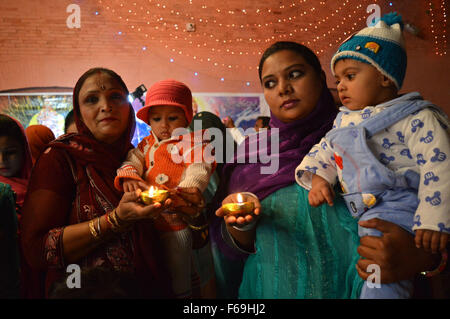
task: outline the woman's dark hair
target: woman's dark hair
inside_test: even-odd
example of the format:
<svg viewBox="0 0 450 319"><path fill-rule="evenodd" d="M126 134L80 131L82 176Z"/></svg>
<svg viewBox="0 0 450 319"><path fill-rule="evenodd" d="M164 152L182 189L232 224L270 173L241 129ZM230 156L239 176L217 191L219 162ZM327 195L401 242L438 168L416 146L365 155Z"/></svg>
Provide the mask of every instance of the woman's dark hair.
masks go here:
<svg viewBox="0 0 450 319"><path fill-rule="evenodd" d="M67 114L65 118L64 131L66 134L67 132L67 130L70 125L75 122L73 109L67 113Z"/></svg>
<svg viewBox="0 0 450 319"><path fill-rule="evenodd" d="M88 78L93 75L97 73L104 73L108 75L119 83L122 88L126 91L126 94L128 97L129 93L128 88L120 76L112 70L104 68L92 68L85 72L78 80L74 88L73 97L73 105L75 110L75 106L79 107L79 95L81 88L86 80Z"/></svg>
<svg viewBox="0 0 450 319"><path fill-rule="evenodd" d="M315 71L319 74L323 73L320 61L316 55L312 50L305 46L301 44L294 42L285 41L281 41L275 43L265 50L260 60L258 71L260 81L262 80L261 75L262 77L262 68L264 63L266 59L277 52L286 50L295 52L300 55L305 59L307 63L311 65Z"/></svg>
<svg viewBox="0 0 450 319"><path fill-rule="evenodd" d="M21 129L18 125L13 119L8 116L1 114L0 115L0 136L5 136L10 137L21 143L22 147L26 145L25 141L25 137Z"/></svg>
<svg viewBox="0 0 450 319"><path fill-rule="evenodd" d="M190 131L194 131L195 127L195 121L201 121L202 129L217 128L222 132L223 140L222 146L223 146L221 151L223 156L222 161L221 161L216 158L217 164L216 171L220 178L222 177L222 169L224 165L232 160L232 156L236 153L237 149L236 150L237 145L234 139L225 126L222 121L218 116L213 113L207 111L203 111L195 114L189 126ZM233 145L233 149L232 150L227 147L229 143ZM212 134L211 141L215 141L214 140L216 136ZM217 156L219 152L217 149L214 154Z"/></svg>

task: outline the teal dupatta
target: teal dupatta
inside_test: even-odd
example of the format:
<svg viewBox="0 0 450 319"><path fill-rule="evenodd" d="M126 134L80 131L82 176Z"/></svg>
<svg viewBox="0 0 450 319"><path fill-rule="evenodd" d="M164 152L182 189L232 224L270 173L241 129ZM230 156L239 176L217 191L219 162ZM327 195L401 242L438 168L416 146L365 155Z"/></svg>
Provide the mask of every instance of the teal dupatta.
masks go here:
<svg viewBox="0 0 450 319"><path fill-rule="evenodd" d="M295 299L314 298L337 299L359 298L363 280L358 276L355 266L359 258L356 248L359 244L356 220L352 218L342 199L337 195L333 208L325 204L315 208L308 205L308 192L297 184L293 184L273 193L262 201L262 214L257 226L256 244L256 253L249 256L245 263L239 291L239 298L246 299Z"/></svg>

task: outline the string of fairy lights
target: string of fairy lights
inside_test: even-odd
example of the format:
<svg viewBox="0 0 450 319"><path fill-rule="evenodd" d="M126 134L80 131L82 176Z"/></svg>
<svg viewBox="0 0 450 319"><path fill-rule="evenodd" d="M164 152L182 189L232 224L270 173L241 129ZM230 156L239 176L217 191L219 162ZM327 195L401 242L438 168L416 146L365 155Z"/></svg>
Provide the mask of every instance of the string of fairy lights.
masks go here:
<svg viewBox="0 0 450 319"><path fill-rule="evenodd" d="M123 23L125 30L117 30L117 35L124 36L131 33L143 39L142 51L151 51L152 43L159 42L158 46L168 51L167 59L169 63L176 63L179 57L187 58L196 63L202 63L202 69L206 69L222 82L227 81L240 82L247 86L251 86L251 81L232 78L240 75L239 70L252 70L258 68L237 57L256 57L261 55L263 50L271 43L282 40L297 41L313 49L318 56L336 46L351 34L365 26L365 22L368 15L366 11L367 5L382 2L378 0L345 0L337 2L304 0L292 1L288 3L277 2L277 5L266 3L256 6L245 6L245 1L242 8L225 4L220 7L211 5L207 2L194 0L177 1L159 0L135 0L130 2L98 0L98 5ZM440 0L440 10L434 9L431 0L429 0L429 10L431 18L431 26L436 54L441 56L446 55L446 21L445 0ZM196 32L187 32L186 23L195 24ZM318 17L318 12L327 12L326 16ZM194 70L193 75L197 77L201 73ZM436 10L444 16L438 19ZM392 7L394 3L388 0L387 4ZM325 25L330 27L323 31ZM443 22L438 26L436 21Z"/></svg>
<svg viewBox="0 0 450 319"><path fill-rule="evenodd" d="M339 8L334 11L328 16L314 23L309 23L306 27L295 28L288 34L280 34L276 36L273 35L264 39L256 39L249 36L248 42L252 43L271 42L276 39L291 38L298 32L308 32L308 25L310 30L317 29L322 23L326 22L333 16L339 16L340 12L351 1L345 0ZM196 37L208 37L221 44L237 42L244 42L243 38L239 37L235 40L231 39L220 39L213 34L208 34L204 32L195 34ZM270 27L277 23L284 23L296 20L297 16L290 16L286 18L280 18L273 22L260 23L252 25L260 28ZM222 27L231 28L238 28L242 29L250 27L249 25L231 23L225 24L219 22L215 19L212 20L220 35ZM200 24L206 24L212 22L207 19L201 18L195 18L187 13L184 15L194 22ZM337 30L344 24L347 18L343 16L341 21L334 27L328 31L328 35ZM229 10L228 11L217 8L214 10L218 13L224 12L230 15L236 15L235 11ZM139 12L135 9L128 9L128 13L137 16ZM293 3L288 6L282 5L279 6L280 9L288 8L292 8L297 5ZM160 22L164 21L164 16L156 15L156 22ZM156 7L169 10L165 4L157 3ZM299 14L300 17L308 16L308 12L303 10ZM182 38L177 35L169 32L169 36L175 39ZM183 38L186 42L195 35L189 34ZM212 47L210 51L219 53L223 50ZM144 30L131 24L131 29L135 29L139 32ZM170 10L170 14L182 15L179 11ZM120 16L118 18L129 22L131 18ZM249 55L249 52L240 50L239 55ZM317 36L311 40L314 42L320 40L322 36ZM350 30L354 31L358 23L354 22ZM339 43L343 37L337 37L334 41L334 43ZM140 10L145 10L147 15L150 14L150 10L145 9L141 5ZM261 15L264 10L258 9L254 13ZM179 31L179 25L174 23L174 29ZM224 50L234 56L235 52L231 50ZM240 11L245 15L249 14L246 9ZM363 4L358 4L355 9L361 9ZM269 8L265 11L269 13L276 11ZM314 7L309 10L313 13L318 10ZM253 51L252 54L261 54L261 50L257 52ZM160 26L156 25L154 30L159 30ZM204 9L208 8L205 4L200 7ZM361 21L364 19L360 16L357 21ZM167 26L167 22L162 22L163 26ZM349 31L343 31L344 37ZM319 54L324 52L323 50L315 52ZM326 38L327 33L324 33L322 38ZM324 0L318 4L325 5ZM301 3L305 3L309 0L302 0ZM133 3L133 7L137 7L137 3ZM308 40L306 44L310 45L311 41ZM354 15L358 11L352 10ZM193 59L197 59L197 56L193 55ZM148 33L145 33L145 37L148 38ZM201 44L197 44L196 47L201 47ZM151 21L146 21L148 26ZM154 36L149 37L154 41ZM208 46L204 41L203 46ZM109 5L105 9L110 10ZM347 17L352 18L351 13ZM192 45L192 39L188 43ZM234 66L228 65L228 69ZM111 9L112 13L117 10ZM188 2L192 5L192 0ZM333 46L333 42L328 45ZM166 44L165 48L170 48ZM199 62L204 62L201 58ZM211 59L205 59L209 62ZM149 0L149 4L153 1ZM164 41L160 40L161 44ZM174 53L177 50L173 49ZM122 3L120 7L124 6ZM100 0L99 3L103 2ZM188 52L186 55L189 56Z"/></svg>
<svg viewBox="0 0 450 319"><path fill-rule="evenodd" d="M441 0L438 10L435 10L433 4L430 0L428 4L429 8L429 12L431 17L431 31L433 39L435 51L435 54L441 56L445 56L447 52L446 51L447 45L446 34L447 26L445 0ZM441 21L438 16L440 13L442 16L442 26L437 25L437 21Z"/></svg>

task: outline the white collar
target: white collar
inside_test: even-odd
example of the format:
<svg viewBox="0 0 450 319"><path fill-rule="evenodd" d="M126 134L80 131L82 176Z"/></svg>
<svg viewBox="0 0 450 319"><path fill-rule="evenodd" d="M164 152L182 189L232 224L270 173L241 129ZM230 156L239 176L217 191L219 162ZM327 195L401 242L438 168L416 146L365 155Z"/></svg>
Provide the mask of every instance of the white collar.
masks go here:
<svg viewBox="0 0 450 319"><path fill-rule="evenodd" d="M400 102L411 100L419 99L423 99L419 92L411 92L410 93L404 94L396 98L382 103L375 106L367 106L362 109L358 110L351 110L344 106L340 106L339 110L343 112L349 112L349 113L353 112L360 113L364 112L364 110L368 109L381 108L383 109L387 107L391 106Z"/></svg>

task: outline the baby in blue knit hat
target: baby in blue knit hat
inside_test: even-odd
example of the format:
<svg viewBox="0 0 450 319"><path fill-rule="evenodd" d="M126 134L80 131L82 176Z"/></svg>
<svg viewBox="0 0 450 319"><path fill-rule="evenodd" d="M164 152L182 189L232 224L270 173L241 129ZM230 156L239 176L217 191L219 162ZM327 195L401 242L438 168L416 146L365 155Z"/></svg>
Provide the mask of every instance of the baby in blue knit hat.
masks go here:
<svg viewBox="0 0 450 319"><path fill-rule="evenodd" d="M367 27L345 40L331 60L331 68L336 80L339 97L343 105L335 120L333 128L310 152L296 169L296 179L299 184L309 190L309 202L313 207L326 203L333 205L334 192L333 187L339 181L343 197L352 216L360 220L377 218L397 224L415 236L416 246L430 252L442 254L442 263L436 270L422 273L429 276L439 272L445 267L447 259L447 246L450 230L450 146L449 123L446 114L431 102L423 100L419 93L414 92L398 96L398 92L402 85L406 71L407 59L402 32L403 24L400 17L395 12L386 15L373 26ZM361 291L361 298L408 298L412 296L413 284L411 280L388 284L374 284L366 282ZM359 236L383 236L379 231L358 226Z"/></svg>

